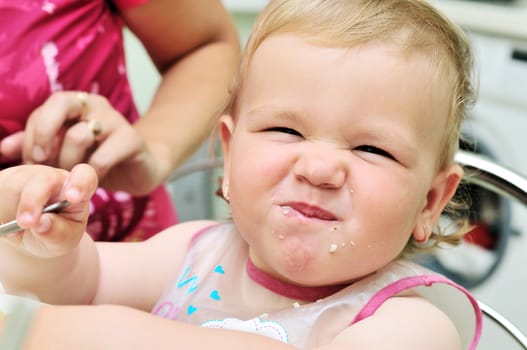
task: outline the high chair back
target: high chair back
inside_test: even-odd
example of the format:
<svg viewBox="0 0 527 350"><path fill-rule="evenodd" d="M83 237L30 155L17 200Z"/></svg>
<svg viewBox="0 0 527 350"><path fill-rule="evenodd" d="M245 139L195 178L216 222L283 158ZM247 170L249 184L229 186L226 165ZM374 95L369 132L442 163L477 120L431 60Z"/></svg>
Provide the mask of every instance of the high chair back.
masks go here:
<svg viewBox="0 0 527 350"><path fill-rule="evenodd" d="M484 156L465 151L458 151L456 157L456 161L464 167L466 173L464 179L468 182L482 187L500 195L519 202L524 205L527 205L527 178L511 169L507 168ZM527 338L524 333L496 310L482 302L478 301L479 306L487 319L494 322L514 339L523 349L527 349Z"/></svg>

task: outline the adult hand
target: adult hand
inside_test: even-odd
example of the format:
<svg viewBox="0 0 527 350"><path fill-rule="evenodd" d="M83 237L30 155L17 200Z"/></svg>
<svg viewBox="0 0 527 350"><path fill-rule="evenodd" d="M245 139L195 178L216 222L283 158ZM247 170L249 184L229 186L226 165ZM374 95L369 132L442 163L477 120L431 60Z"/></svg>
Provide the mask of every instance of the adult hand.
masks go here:
<svg viewBox="0 0 527 350"><path fill-rule="evenodd" d="M60 169L39 165L24 165L8 168L0 172L0 192L2 196L0 203L0 218L4 223L15 218L22 230L1 238L29 254L36 257L47 258L64 255L73 250L78 244L84 233L89 213L89 201L97 186L97 176L92 168L85 164L78 164L70 172ZM50 203L66 199L70 204L58 214L50 213L42 213L43 208Z"/></svg>
<svg viewBox="0 0 527 350"><path fill-rule="evenodd" d="M157 162L147 147L141 136L134 128L118 111L113 108L105 97L99 95L73 91L55 92L38 108L30 116L24 131L5 138L2 147L2 153L12 158L19 156L24 163L43 164L70 170L77 164L85 162L94 168L100 180L101 186L114 190L122 190L138 195L147 194L162 181L161 176L158 171Z"/></svg>

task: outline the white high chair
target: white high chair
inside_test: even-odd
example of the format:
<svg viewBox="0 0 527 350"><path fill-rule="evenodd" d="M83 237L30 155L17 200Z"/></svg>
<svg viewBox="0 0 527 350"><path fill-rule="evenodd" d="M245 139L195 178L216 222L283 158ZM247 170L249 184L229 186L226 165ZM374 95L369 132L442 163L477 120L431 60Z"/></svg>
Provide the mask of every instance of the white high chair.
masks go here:
<svg viewBox="0 0 527 350"><path fill-rule="evenodd" d="M456 155L456 160L465 170L464 181L481 187L506 198L515 200L527 206L527 178L514 171L503 166L485 156L468 151L460 150ZM523 332L497 311L488 305L478 300L478 303L486 320L490 320L500 327L507 334L512 337L521 348L527 350L527 338ZM208 171L213 171L221 168L223 161L219 158L212 158L207 160L197 161L186 165L174 172L167 182L173 185L178 179L197 172Z"/></svg>

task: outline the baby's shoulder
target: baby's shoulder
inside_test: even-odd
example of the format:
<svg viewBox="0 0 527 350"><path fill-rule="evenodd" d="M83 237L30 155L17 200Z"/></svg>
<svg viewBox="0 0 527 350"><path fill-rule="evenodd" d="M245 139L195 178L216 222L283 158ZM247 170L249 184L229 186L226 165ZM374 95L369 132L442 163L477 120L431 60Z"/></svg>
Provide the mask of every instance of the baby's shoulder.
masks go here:
<svg viewBox="0 0 527 350"><path fill-rule="evenodd" d="M182 254L185 250L186 251L193 238L210 227L213 227L219 224L217 221L207 220L201 220L197 221L189 221L176 224L165 229L152 237L143 243L156 251L162 251L165 249L170 249L174 255L179 249Z"/></svg>
<svg viewBox="0 0 527 350"><path fill-rule="evenodd" d="M194 221L188 221L179 223L169 227L165 229L156 235L154 235L149 241L158 241L185 240L189 241L196 235L208 229L216 226L220 224L220 222L211 220L196 220Z"/></svg>

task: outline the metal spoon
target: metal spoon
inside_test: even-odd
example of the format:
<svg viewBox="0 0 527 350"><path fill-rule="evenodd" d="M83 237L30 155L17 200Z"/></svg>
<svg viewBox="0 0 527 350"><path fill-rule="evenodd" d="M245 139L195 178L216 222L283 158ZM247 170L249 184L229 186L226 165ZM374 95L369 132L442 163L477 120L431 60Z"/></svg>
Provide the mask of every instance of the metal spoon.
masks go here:
<svg viewBox="0 0 527 350"><path fill-rule="evenodd" d="M5 235L16 232L22 230L22 229L18 224L16 220L11 221L0 225L0 236ZM48 206L43 209L42 213L58 213L69 205L68 201L64 200L59 202L54 203Z"/></svg>

